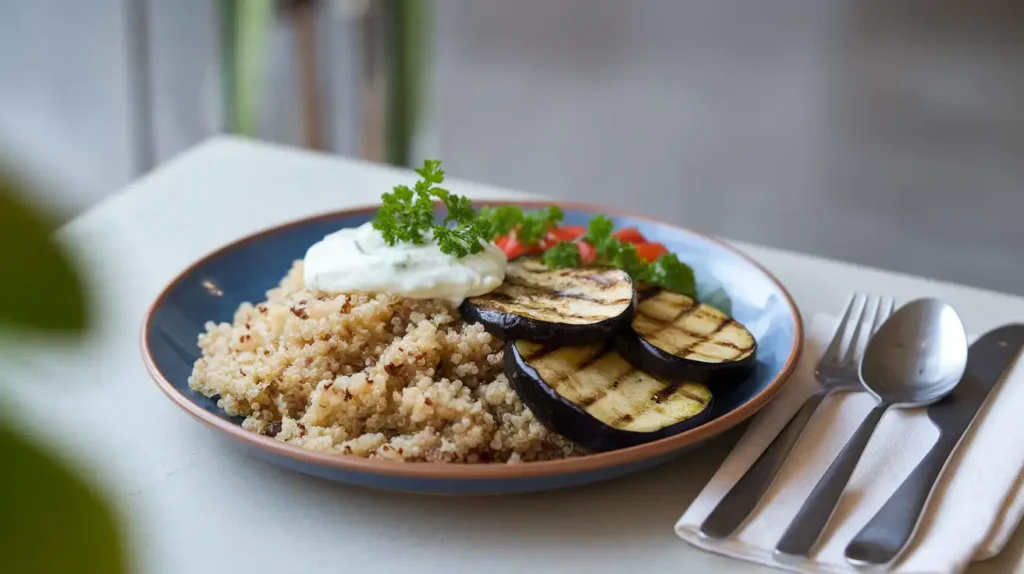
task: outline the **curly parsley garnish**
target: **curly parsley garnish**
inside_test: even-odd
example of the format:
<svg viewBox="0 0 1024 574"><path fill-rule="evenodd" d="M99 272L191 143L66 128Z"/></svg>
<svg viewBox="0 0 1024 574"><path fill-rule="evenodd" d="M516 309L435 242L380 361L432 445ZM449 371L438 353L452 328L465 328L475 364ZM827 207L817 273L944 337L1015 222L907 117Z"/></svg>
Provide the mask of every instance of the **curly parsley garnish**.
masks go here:
<svg viewBox="0 0 1024 574"><path fill-rule="evenodd" d="M477 216L470 200L463 196L455 195L438 185L444 182L445 172L440 168L441 160L425 160L422 168L415 170L422 177L411 189L404 185L396 186L391 193L383 194L381 205L372 224L382 235L389 247L401 242L408 242L417 245L425 245L428 235L436 239L442 252L459 257L483 251L484 243L493 238L490 222ZM434 200L440 200L446 206L448 213L441 225L435 224L434 211Z"/></svg>
<svg viewBox="0 0 1024 574"><path fill-rule="evenodd" d="M516 206L483 207L478 214L469 198L453 194L440 186L446 177L439 160L425 160L423 166L415 171L422 177L412 188L401 184L382 197L382 203L372 224L381 234L390 247L402 241L422 246L430 238L436 240L441 252L461 258L482 251L487 242L514 232L517 241L524 245L536 245L565 218L559 206L552 205L539 210L527 212ZM597 215L590 222L584 240L593 245L597 264L623 269L637 281L656 285L675 292L696 297L696 287L693 270L670 252L649 263L640 258L634 244L622 241L614 236L614 222L604 215ZM579 248L575 242L561 241L545 250L541 258L548 267L576 267L582 264ZM447 207L447 215L440 225L435 222L434 205L437 200Z"/></svg>

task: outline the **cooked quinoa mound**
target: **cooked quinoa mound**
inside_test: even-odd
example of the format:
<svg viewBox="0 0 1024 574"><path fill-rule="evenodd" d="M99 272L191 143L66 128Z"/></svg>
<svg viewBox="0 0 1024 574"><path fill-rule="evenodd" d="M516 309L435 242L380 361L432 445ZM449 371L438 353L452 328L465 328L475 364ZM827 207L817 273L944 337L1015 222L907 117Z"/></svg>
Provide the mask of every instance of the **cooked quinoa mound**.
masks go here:
<svg viewBox="0 0 1024 574"><path fill-rule="evenodd" d="M267 292L267 301L258 304L242 303L231 323L208 323L198 342L203 356L196 361L189 383L192 389L209 397L219 396L218 405L231 415L244 416L243 428L312 450L364 457L436 462L514 462L560 458L582 453L573 443L546 429L520 400L502 372L502 342L484 331L480 324L463 324L454 308L442 301L411 300L387 295L328 295L304 287L301 261L296 261L279 286Z"/></svg>

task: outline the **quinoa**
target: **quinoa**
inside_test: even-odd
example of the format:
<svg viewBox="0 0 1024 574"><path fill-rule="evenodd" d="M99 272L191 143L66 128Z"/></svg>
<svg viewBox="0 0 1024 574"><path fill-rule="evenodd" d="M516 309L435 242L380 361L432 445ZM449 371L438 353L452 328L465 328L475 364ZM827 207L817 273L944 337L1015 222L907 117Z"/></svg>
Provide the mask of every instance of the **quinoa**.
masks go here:
<svg viewBox="0 0 1024 574"><path fill-rule="evenodd" d="M218 399L218 405L230 415L244 417L242 427L311 450L370 458L433 462L515 462L553 459L582 454L581 448L545 427L521 401L502 372L502 341L485 332L480 324L465 324L451 305L440 300L413 300L382 294L328 294L305 288L300 259L261 304L241 303L231 323L208 323L198 342L203 355L196 361L188 383L195 392Z"/></svg>

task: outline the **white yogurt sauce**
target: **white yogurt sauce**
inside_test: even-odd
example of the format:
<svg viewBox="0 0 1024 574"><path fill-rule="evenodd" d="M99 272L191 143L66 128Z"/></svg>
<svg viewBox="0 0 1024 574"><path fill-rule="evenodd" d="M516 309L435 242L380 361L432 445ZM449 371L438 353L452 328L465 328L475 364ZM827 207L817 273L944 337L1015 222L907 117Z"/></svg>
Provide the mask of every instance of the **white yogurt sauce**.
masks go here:
<svg viewBox="0 0 1024 574"><path fill-rule="evenodd" d="M387 245L380 233L369 222L358 227L342 229L329 235L309 248L304 259L304 280L308 287L332 293L387 293L414 299L445 299L458 306L467 297L481 295L496 289L504 280L507 263L506 255L496 246L488 242L483 251L460 258L443 253L435 242L429 239L423 246L400 242L393 246Z"/></svg>

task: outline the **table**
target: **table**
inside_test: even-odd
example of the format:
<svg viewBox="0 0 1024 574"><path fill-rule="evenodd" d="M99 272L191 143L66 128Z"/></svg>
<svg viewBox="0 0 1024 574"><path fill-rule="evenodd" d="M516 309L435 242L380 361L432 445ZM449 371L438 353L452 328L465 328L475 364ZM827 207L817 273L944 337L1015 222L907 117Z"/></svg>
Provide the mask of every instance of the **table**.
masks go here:
<svg viewBox="0 0 1024 574"><path fill-rule="evenodd" d="M447 572L670 572L771 571L695 550L675 537L671 528L737 438L735 432L674 463L632 477L573 490L503 498L469 499L402 495L351 487L293 473L247 455L179 410L151 382L140 361L138 335L144 310L159 291L180 269L219 245L259 229L318 212L375 202L383 191L411 179L409 172L361 162L220 136L182 154L64 226L57 236L84 259L99 313L98 325L85 343L19 341L6 356L4 395L15 404L15 415L26 430L45 436L110 494L122 516L139 572L174 574L245 571L255 573L395 572L414 568ZM958 308L972 333L1024 317L1024 299L747 244L735 244L771 269L791 291L804 316L838 311L851 290L893 295L902 301L919 296L940 296ZM1023 571L1024 533L1018 532L1009 548L994 561L973 566L971 572ZM528 194L452 180L450 189L477 198L526 198Z"/></svg>

